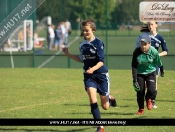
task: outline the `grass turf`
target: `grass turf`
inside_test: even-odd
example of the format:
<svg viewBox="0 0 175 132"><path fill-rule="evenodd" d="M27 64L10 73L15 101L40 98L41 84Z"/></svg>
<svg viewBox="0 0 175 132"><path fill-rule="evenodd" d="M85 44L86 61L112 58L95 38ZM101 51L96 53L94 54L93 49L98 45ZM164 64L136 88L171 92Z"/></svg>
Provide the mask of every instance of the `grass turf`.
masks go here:
<svg viewBox="0 0 175 132"><path fill-rule="evenodd" d="M90 112L89 101L88 97L84 89L83 82L83 77L81 69L58 69L54 68L46 69L48 68L38 69L27 68L15 69L1 68L0 71L1 75L0 110L0 118L51 118L49 119L58 118L93 118ZM111 94L117 99L118 107L116 108L111 107L106 111L101 108L98 96L98 102L100 109L102 118L110 118L123 119L127 118L132 119L167 119L175 117L174 111L175 105L174 101L175 93L175 88L174 90L175 83L174 79L175 73L174 71L165 71L165 78L158 77L158 95L156 101L157 109L153 109L149 112L145 107L145 112L142 116L135 115L138 109L136 101L136 94L132 87L131 70L109 70L111 81ZM44 131L73 132L84 132L95 131L95 126L0 126L0 131ZM117 131L122 132L140 131L143 132L150 131L154 131L167 132L175 130L174 126L106 126L105 128L106 132L113 132Z"/></svg>

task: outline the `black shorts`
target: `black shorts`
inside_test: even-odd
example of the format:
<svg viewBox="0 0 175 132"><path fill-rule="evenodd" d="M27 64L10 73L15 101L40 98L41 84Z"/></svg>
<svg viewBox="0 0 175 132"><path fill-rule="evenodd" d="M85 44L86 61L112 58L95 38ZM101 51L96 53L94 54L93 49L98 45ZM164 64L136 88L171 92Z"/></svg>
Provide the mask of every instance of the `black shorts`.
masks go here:
<svg viewBox="0 0 175 132"><path fill-rule="evenodd" d="M156 71L153 72L148 74L137 74L137 80L140 86L140 90L143 91L141 90L145 90L145 82L146 82L148 90L151 92L155 92L154 91L156 88Z"/></svg>

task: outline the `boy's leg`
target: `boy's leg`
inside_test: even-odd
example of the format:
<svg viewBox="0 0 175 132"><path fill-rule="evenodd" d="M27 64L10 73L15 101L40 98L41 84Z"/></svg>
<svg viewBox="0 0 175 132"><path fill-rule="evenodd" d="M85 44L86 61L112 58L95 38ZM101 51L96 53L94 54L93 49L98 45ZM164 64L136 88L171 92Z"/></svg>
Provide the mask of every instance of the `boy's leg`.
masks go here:
<svg viewBox="0 0 175 132"><path fill-rule="evenodd" d="M154 99L152 98L156 96L156 73L154 72L152 73L150 73L146 78L147 87L147 91L145 99L146 99L148 105L146 106L150 108L147 109L152 109L149 107L152 107L152 102L150 105L148 104L150 99L151 100Z"/></svg>
<svg viewBox="0 0 175 132"><path fill-rule="evenodd" d="M155 105L156 95L157 97L157 92L158 86L157 88L157 83L159 72L159 68L160 67L156 66L156 82L155 86L156 90L155 93L152 98L152 106L153 108L157 108L157 106Z"/></svg>
<svg viewBox="0 0 175 132"><path fill-rule="evenodd" d="M144 109L144 103L145 89L145 81L144 77L145 79L144 75L139 75L138 73L137 80L138 82L140 87L140 91L137 92L137 101L139 109L140 111L140 109Z"/></svg>
<svg viewBox="0 0 175 132"><path fill-rule="evenodd" d="M110 106L115 107L117 107L117 102L115 98L110 94L109 96L109 100Z"/></svg>
<svg viewBox="0 0 175 132"><path fill-rule="evenodd" d="M95 120L96 119L101 119L100 111L97 103L97 99L96 95L97 91L95 88L91 87L90 87L86 89L88 90L87 91L89 98L90 102L91 112Z"/></svg>
<svg viewBox="0 0 175 132"><path fill-rule="evenodd" d="M153 108L157 108L156 103L155 105L155 101L157 96L157 85L158 75L156 75L156 80L155 89L155 93L152 98L152 106Z"/></svg>
<svg viewBox="0 0 175 132"><path fill-rule="evenodd" d="M107 108L108 110L108 107L111 106L116 107L117 105L117 103L115 99L110 93L110 78L108 73L100 75L97 81L98 83L99 81L98 88L98 92L100 96L101 100L101 104L102 108L106 110ZM109 102L109 106L108 106L108 104ZM106 102L107 101L108 99L108 102Z"/></svg>
<svg viewBox="0 0 175 132"><path fill-rule="evenodd" d="M87 89L87 92L89 96L90 102L91 112L93 116L94 119L101 119L101 116L99 108L97 102L97 97L96 96L97 90L94 88L91 87ZM102 126L98 126L96 132L104 132L104 127ZM109 101L108 102L109 104Z"/></svg>
<svg viewBox="0 0 175 132"><path fill-rule="evenodd" d="M101 103L102 108L105 110L107 110L109 108L110 104L109 99L109 95L107 96L100 95Z"/></svg>

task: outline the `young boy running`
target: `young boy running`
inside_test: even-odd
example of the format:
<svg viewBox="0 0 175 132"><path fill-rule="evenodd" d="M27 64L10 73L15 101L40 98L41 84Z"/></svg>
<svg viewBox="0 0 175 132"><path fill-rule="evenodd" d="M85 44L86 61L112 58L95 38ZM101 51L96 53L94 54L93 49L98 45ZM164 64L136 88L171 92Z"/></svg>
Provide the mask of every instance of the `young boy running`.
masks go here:
<svg viewBox="0 0 175 132"><path fill-rule="evenodd" d="M112 102L112 106L116 106L116 100L111 96L110 95L110 80L107 67L104 64L104 45L102 41L96 37L95 37L94 33L96 30L96 26L94 21L90 19L82 21L82 28L81 37L82 35L84 37L84 41L79 45L80 54L79 56L73 55L68 52L68 48L66 47L62 49L65 55L74 60L78 62L80 62L84 63L84 68L83 66L84 74L84 82L85 90L86 90L89 97L91 112L93 116L94 119L101 119L101 116L99 108L97 102L97 98L96 94L99 93L101 102L101 105L104 110L107 110L109 107L111 102ZM96 132L104 132L104 127L102 126L98 126Z"/></svg>
<svg viewBox="0 0 175 132"><path fill-rule="evenodd" d="M132 64L132 69L133 83L134 89L137 93L137 101L139 109L137 113L139 115L143 114L144 110L144 98L146 101L147 109L150 110L152 109L152 104L151 99L155 96L156 92L156 64L160 69L161 77L165 76L164 75L164 69L161 61L157 50L152 46L151 45L151 37L147 35L140 37L140 47L136 48L133 53ZM145 96L145 94L145 81L147 85L147 91Z"/></svg>

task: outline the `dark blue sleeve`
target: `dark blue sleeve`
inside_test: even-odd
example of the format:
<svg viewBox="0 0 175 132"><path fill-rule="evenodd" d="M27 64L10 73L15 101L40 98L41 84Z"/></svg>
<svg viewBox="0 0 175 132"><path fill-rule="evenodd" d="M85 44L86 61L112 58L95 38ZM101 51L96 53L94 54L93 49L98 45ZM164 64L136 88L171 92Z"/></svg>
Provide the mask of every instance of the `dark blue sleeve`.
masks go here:
<svg viewBox="0 0 175 132"><path fill-rule="evenodd" d="M104 45L102 41L99 41L97 45L97 57L99 61L104 62Z"/></svg>
<svg viewBox="0 0 175 132"><path fill-rule="evenodd" d="M140 47L140 41L141 37L140 35L137 39L135 46L136 48L139 47Z"/></svg>
<svg viewBox="0 0 175 132"><path fill-rule="evenodd" d="M159 40L161 41L161 45L162 51L166 51L168 54L168 51L165 39L160 35L159 38L160 36Z"/></svg>

